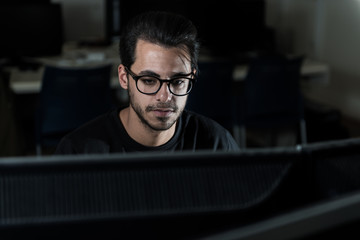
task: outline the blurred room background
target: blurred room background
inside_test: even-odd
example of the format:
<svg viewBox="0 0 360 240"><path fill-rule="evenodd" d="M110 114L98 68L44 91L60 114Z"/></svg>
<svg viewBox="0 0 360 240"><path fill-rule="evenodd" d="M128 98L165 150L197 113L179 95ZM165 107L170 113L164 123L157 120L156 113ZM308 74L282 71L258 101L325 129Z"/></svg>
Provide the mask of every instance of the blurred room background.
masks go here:
<svg viewBox="0 0 360 240"><path fill-rule="evenodd" d="M360 69L358 65L360 61L360 55L357 50L360 39L360 0L252 0L232 1L228 0L199 2L184 0L167 1L163 0L60 0L16 1L1 1L0 8L1 27L0 54L1 63L0 112L0 152L1 156L16 155L35 155L35 113L37 109L43 71L43 66L47 64L65 66L95 65L109 63L113 64L111 85L114 105L126 104L127 94L119 88L116 79L116 67L121 61L118 56L118 42L123 25L133 15L145 10L168 10L186 15L197 25L202 46L201 60L227 60L236 65L246 65L250 59L260 53L269 52L303 57L309 64L307 70L312 74L306 74L300 82L305 101L305 114L308 142L313 142L356 137L360 136ZM47 5L58 6L49 10L38 10L34 6Z"/></svg>

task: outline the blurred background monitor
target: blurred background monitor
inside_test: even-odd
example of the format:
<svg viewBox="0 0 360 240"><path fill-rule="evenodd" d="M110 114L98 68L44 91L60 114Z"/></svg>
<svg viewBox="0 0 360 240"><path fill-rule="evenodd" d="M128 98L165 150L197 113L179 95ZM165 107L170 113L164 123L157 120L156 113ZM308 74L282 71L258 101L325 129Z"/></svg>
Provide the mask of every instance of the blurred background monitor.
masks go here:
<svg viewBox="0 0 360 240"><path fill-rule="evenodd" d="M245 55L250 52L273 48L273 42L271 30L265 26L265 0L241 0L237 1L227 0L221 1L211 0L204 2L185 0L176 0L172 1L160 0L147 1L143 0L126 1L122 0L107 0L106 13L107 19L106 23L107 27L107 38L119 37L123 28L131 17L145 11L152 10L168 11L178 13L183 15L189 17L198 28L199 36L203 48L209 50L211 54L218 55Z"/></svg>
<svg viewBox="0 0 360 240"><path fill-rule="evenodd" d="M22 3L20 4L15 1L14 3L2 3L0 6L0 32L1 36L0 41L0 58L4 58L13 61L18 61L25 57L36 57L60 55L62 51L63 38L62 29L62 25L61 4L40 3Z"/></svg>

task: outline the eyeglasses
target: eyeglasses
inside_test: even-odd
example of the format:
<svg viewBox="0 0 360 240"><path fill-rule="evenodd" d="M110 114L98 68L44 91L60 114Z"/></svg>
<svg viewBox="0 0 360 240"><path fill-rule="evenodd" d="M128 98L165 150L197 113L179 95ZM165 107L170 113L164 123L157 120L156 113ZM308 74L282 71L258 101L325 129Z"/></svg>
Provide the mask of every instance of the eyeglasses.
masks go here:
<svg viewBox="0 0 360 240"><path fill-rule="evenodd" d="M193 73L191 73L181 76L177 76L173 78L168 80L164 80L152 75L137 75L125 66L125 69L127 72L135 80L138 91L144 94L148 95L152 95L157 93L161 88L163 83L167 83L169 90L173 95L178 96L184 96L189 94L196 80Z"/></svg>

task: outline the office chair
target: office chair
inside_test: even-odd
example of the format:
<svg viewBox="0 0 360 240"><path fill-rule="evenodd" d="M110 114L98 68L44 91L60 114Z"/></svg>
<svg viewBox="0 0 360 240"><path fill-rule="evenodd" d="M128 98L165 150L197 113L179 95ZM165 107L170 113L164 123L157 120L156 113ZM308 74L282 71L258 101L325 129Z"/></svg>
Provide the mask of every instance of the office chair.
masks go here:
<svg viewBox="0 0 360 240"><path fill-rule="evenodd" d="M24 154L25 147L25 143L22 137L19 137L23 134L19 126L19 122L16 116L16 111L15 113L16 105L15 98L9 87L9 80L8 75L3 70L0 64L0 126L0 157L7 156L13 156L20 155Z"/></svg>
<svg viewBox="0 0 360 240"><path fill-rule="evenodd" d="M215 60L217 61L199 62L199 73L197 81L194 86L192 91L189 96L186 107L187 109L211 118L230 131L232 131L233 127L232 97L231 96L232 92L233 78L234 64L228 60Z"/></svg>
<svg viewBox="0 0 360 240"><path fill-rule="evenodd" d="M42 150L42 146L55 147L63 136L67 133L73 130L84 123L107 111L111 108L111 91L110 87L111 71L112 65L103 65L94 67L66 68L51 66L45 66L41 89L35 121L36 152L39 156Z"/></svg>
<svg viewBox="0 0 360 240"><path fill-rule="evenodd" d="M241 147L245 148L248 139L247 134L250 129L261 136L258 138L263 140L269 136L269 141L261 143L266 147L295 145L297 141L298 129L300 129L300 138L301 144L307 143L306 136L306 126L304 118L304 109L303 98L299 84L301 69L303 58L300 57L289 59L281 55L262 55L251 60L242 91L236 98L238 104L236 118L236 125L234 129L234 134L237 141ZM290 131L296 134L290 134L290 139L287 139L285 143L279 143L279 134L285 129L286 135ZM294 128L294 124L299 124L299 127ZM268 130L268 136L263 135Z"/></svg>

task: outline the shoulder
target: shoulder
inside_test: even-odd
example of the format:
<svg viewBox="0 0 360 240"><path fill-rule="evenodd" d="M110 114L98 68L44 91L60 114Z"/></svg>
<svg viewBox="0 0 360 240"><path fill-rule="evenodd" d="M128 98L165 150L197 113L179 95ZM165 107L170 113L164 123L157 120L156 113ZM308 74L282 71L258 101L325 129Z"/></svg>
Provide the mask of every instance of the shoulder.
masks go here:
<svg viewBox="0 0 360 240"><path fill-rule="evenodd" d="M200 114L191 111L185 110L184 109L183 116L183 120L186 127L195 127L199 128L199 130L211 131L215 131L226 132L227 130L222 126L212 119Z"/></svg>
<svg viewBox="0 0 360 240"><path fill-rule="evenodd" d="M71 154L76 153L99 152L107 152L109 147L108 148L108 143L109 135L113 132L117 125L116 120L117 110L111 110L82 125L78 128L64 136L58 145L56 150L56 154Z"/></svg>
<svg viewBox="0 0 360 240"><path fill-rule="evenodd" d="M214 120L200 114L190 111L184 110L182 118L182 125L184 133L187 137L191 136L197 139L198 143L197 144L202 146L206 144L206 148L212 148L215 150L238 150L238 146L230 132Z"/></svg>
<svg viewBox="0 0 360 240"><path fill-rule="evenodd" d="M114 121L115 119L117 119L113 117L118 115L116 110L113 110L101 115L90 121L84 124L66 136L71 137L75 137L79 136L80 137L93 136L102 135L106 129L115 124Z"/></svg>

